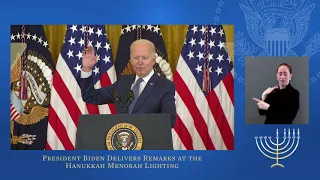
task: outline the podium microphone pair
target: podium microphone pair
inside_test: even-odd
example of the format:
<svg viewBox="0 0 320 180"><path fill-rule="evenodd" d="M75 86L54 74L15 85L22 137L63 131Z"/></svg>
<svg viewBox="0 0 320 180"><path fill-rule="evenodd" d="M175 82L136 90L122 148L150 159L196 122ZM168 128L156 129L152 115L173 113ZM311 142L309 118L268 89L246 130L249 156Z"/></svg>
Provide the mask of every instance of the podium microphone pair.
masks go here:
<svg viewBox="0 0 320 180"><path fill-rule="evenodd" d="M122 101L121 98L120 94L117 92L114 93L114 98L117 103L122 107L122 114L128 114L128 107L132 102L134 99L134 94L132 90L131 89L128 93L127 98L125 102Z"/></svg>

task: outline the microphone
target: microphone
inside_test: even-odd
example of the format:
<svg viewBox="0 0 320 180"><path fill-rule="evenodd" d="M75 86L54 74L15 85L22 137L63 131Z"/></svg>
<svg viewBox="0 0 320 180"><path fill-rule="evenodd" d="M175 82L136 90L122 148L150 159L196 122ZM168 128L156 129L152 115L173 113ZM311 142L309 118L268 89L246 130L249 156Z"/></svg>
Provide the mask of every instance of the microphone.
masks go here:
<svg viewBox="0 0 320 180"><path fill-rule="evenodd" d="M129 102L128 106L131 104L134 99L134 94L132 90L130 90L128 94L128 104Z"/></svg>
<svg viewBox="0 0 320 180"><path fill-rule="evenodd" d="M115 91L114 96L115 101L119 103L121 101L120 96L120 95L117 91L116 93Z"/></svg>
<svg viewBox="0 0 320 180"><path fill-rule="evenodd" d="M119 93L118 92L114 92L114 98L117 104L118 103L122 108L122 112L120 113L124 114L128 114L128 109L127 107L131 104L134 99L134 94L132 90L131 90L128 92L127 99L124 103L121 99L121 97Z"/></svg>

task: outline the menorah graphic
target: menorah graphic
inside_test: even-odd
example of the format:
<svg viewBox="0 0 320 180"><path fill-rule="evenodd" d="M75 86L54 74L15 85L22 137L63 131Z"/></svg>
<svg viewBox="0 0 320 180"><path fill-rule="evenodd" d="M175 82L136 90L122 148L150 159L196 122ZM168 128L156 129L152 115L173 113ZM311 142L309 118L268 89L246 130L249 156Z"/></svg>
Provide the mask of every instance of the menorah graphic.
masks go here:
<svg viewBox="0 0 320 180"><path fill-rule="evenodd" d="M292 131L292 135L291 137L290 130L289 128L288 131L288 136L285 128L284 130L283 142L279 143L279 133L277 128L276 135L276 143L273 142L270 136L269 137L265 136L255 137L257 147L263 155L271 159L275 159L276 163L271 166L271 168L278 166L279 166L283 168L285 167L281 164L279 162L280 159L284 159L290 156L294 153L297 148L299 143L300 135L299 128L297 131L297 137L294 128ZM270 142L274 147L271 147L268 142L267 138L268 138ZM261 149L260 145L261 146L263 147ZM264 138L264 142L263 144L263 140ZM259 137L260 141L258 139Z"/></svg>

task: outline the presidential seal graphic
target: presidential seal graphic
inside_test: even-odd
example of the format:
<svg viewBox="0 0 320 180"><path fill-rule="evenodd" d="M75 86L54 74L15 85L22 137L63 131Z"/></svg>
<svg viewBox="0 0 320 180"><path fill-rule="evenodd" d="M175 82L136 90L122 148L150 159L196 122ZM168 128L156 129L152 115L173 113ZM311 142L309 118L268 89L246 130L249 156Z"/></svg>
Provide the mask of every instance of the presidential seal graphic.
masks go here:
<svg viewBox="0 0 320 180"><path fill-rule="evenodd" d="M141 150L143 142L142 135L138 128L131 124L127 123L119 123L112 127L107 134L106 139L106 145L108 150Z"/></svg>
<svg viewBox="0 0 320 180"><path fill-rule="evenodd" d="M260 56L296 56L296 53L292 49L299 44L304 37L307 31L311 12L314 9L315 5L305 0L253 0L249 1L243 1L239 4L244 13L248 32L254 42L259 46L265 50L260 53Z"/></svg>

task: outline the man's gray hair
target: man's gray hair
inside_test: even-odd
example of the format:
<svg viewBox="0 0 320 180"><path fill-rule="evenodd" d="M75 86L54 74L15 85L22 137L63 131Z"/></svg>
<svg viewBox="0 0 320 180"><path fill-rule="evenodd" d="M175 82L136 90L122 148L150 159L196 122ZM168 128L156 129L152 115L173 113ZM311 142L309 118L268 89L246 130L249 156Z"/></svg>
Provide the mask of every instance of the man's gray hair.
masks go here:
<svg viewBox="0 0 320 180"><path fill-rule="evenodd" d="M130 56L132 51L133 46L137 44L142 44L140 43L144 44L148 44L151 48L151 51L153 52L151 52L154 56L156 52L155 49L155 45L150 41L146 39L139 39L135 41L131 44L130 49Z"/></svg>

